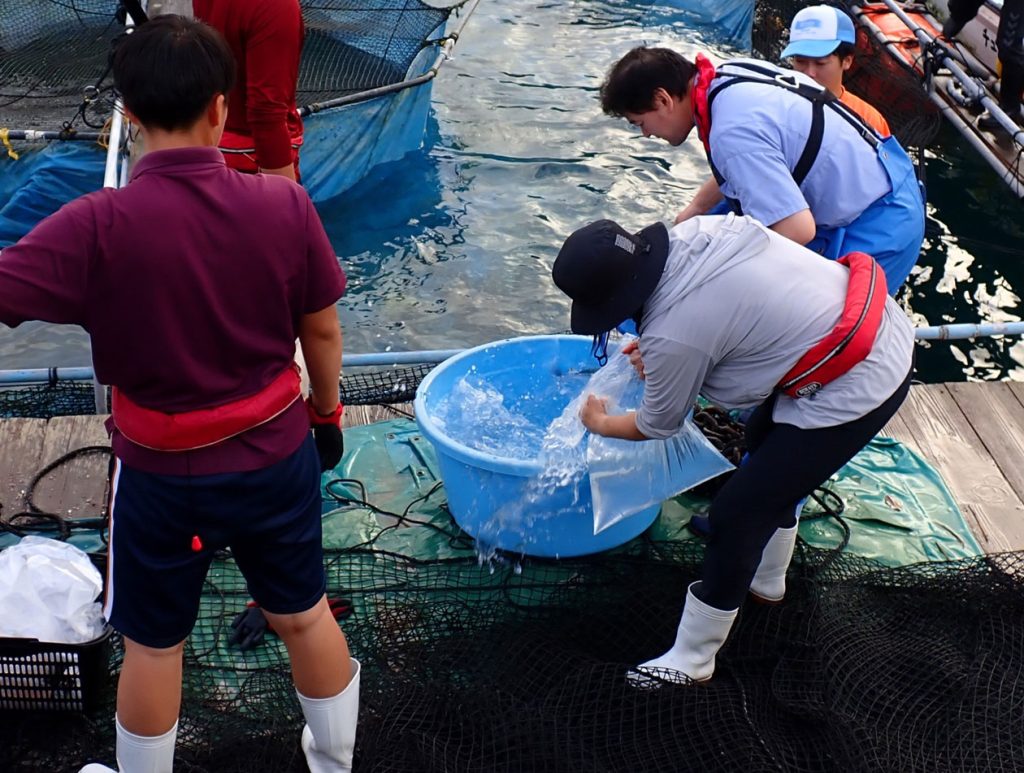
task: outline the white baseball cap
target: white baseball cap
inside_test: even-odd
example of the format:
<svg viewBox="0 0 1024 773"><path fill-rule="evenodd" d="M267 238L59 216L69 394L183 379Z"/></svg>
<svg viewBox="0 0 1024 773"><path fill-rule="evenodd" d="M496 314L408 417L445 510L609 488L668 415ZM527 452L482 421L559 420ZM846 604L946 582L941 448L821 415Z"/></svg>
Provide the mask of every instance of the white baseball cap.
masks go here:
<svg viewBox="0 0 1024 773"><path fill-rule="evenodd" d="M818 5L802 9L795 15L790 28L789 43L782 53L782 57L801 56L814 58L827 56L833 53L841 43L855 43L856 35L853 23L849 16L837 8L825 5Z"/></svg>

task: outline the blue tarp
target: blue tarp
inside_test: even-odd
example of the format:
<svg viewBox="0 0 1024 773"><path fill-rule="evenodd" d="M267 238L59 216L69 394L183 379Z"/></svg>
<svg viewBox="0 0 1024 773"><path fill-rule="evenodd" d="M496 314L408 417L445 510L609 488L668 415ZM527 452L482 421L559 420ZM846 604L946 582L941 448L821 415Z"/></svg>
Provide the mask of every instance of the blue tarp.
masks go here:
<svg viewBox="0 0 1024 773"><path fill-rule="evenodd" d="M752 32L755 2L751 0L654 0L644 18L644 26L678 23L711 27L715 27L715 39L748 51L752 45Z"/></svg>
<svg viewBox="0 0 1024 773"><path fill-rule="evenodd" d="M938 471L909 449L891 438L877 437L828 483L845 503L844 518L851 532L845 552L893 566L968 558L984 554ZM411 508L410 515L451 528L451 515L438 505L445 499L442 491L424 499L441 477L435 452L414 421L401 419L346 429L346 456L333 475L365 482L368 501L393 513ZM661 515L647 534L651 539L672 541L698 539L685 527L691 517L706 510L709 501L692 495L682 495L663 503ZM423 560L460 555L443 535L425 530L398 529L376 543L376 548L411 554ZM351 507L346 509L344 523L325 529L325 544L338 548L366 541L379 529L374 511L368 509L362 524ZM835 520L817 516L821 509L812 504L805 508L800 527L800 537L817 548L828 549L841 544L844 535ZM363 492L335 483L335 490L357 500ZM325 513L334 506L325 488ZM392 535L398 542L389 544ZM333 476L325 475L324 484Z"/></svg>
<svg viewBox="0 0 1024 773"><path fill-rule="evenodd" d="M24 235L37 223L73 199L100 188L103 182L105 150L92 142L55 142L48 145L36 144L31 145L15 144L20 157L17 161L5 156L0 161L0 247L12 244Z"/></svg>
<svg viewBox="0 0 1024 773"><path fill-rule="evenodd" d="M329 109L309 116L305 121L305 138L300 161L304 185L315 203L319 203L338 196L357 182L374 166L399 159L422 145L432 92L432 80L364 102ZM83 142L55 142L48 144L30 144L14 142L20 160L0 155L0 247L11 244L28 232L34 225L72 199L102 187L105 156L105 150L95 144ZM411 79L427 73L436 58L436 47L426 47L414 60L407 77Z"/></svg>

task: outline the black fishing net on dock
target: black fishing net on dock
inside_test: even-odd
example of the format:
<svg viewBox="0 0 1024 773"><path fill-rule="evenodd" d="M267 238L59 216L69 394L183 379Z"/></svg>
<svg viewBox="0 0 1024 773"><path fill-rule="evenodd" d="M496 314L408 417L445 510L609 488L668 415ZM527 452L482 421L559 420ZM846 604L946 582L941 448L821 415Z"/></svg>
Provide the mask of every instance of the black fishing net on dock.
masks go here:
<svg viewBox="0 0 1024 773"><path fill-rule="evenodd" d="M95 392L91 382L56 378L56 370L46 383L36 383L0 388L0 418L49 418L57 416L85 415L95 412ZM340 386L341 401L346 405L387 405L411 402L421 381L433 367L432 363L406 366L398 366L384 369L366 368L351 369L345 373Z"/></svg>
<svg viewBox="0 0 1024 773"><path fill-rule="evenodd" d="M852 67L843 80L845 87L875 107L887 119L893 134L905 148L926 147L934 141L941 127L941 113L928 96L921 80L884 50L864 28L857 26L857 50ZM754 55L772 62L780 63L780 56L788 41L789 28L795 14L804 7L822 4L803 0L757 0L752 38ZM844 10L854 2L847 4L840 2L826 3Z"/></svg>
<svg viewBox="0 0 1024 773"><path fill-rule="evenodd" d="M399 366L383 369L363 368L346 370L340 386L341 400L345 405L379 405L411 402L414 398L419 384L435 365L432 364L419 364L408 366Z"/></svg>
<svg viewBox="0 0 1024 773"><path fill-rule="evenodd" d="M114 96L107 66L112 43L124 30L123 17L117 19L118 0L0 0L0 129L50 131L100 129L111 114ZM359 94L374 89L402 83L414 58L423 48L437 44L434 33L464 0L438 0L429 4L417 0L301 0L306 31L297 95L298 106Z"/></svg>
<svg viewBox="0 0 1024 773"><path fill-rule="evenodd" d="M31 384L0 388L0 418L50 418L56 416L71 416L95 413L95 393L91 382L66 380L53 378L49 383Z"/></svg>
<svg viewBox="0 0 1024 773"><path fill-rule="evenodd" d="M684 771L902 771L1017 771L1024 752L1020 725L1024 700L1024 555L1012 554L891 569L830 551L801 549L790 572L787 599L776 607L745 603L710 683L640 690L625 681L630 666L663 652L673 638L687 583L698 577L703 549L696 543L638 541L614 554L560 561L507 558L482 566L472 554L457 559L425 560L381 551L373 541L328 553L329 594L349 598L356 612L343 625L353 653L364 664L355 771L401 773ZM248 600L240 578L227 559L212 572L201 620L188 647L176 771L304 771L298 740L302 721L280 644L274 640L246 654L222 647L232 618ZM113 761L113 686L88 716L16 714L0 722L0 769L7 771L74 771L85 759ZM451 525L451 540L463 539Z"/></svg>

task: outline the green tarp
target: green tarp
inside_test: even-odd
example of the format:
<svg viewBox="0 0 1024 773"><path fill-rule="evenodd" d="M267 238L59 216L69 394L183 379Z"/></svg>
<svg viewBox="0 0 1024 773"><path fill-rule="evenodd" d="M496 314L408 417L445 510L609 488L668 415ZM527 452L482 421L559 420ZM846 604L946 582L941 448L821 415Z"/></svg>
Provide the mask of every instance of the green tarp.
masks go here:
<svg viewBox="0 0 1024 773"><path fill-rule="evenodd" d="M828 484L846 503L842 516L852 532L846 551L893 566L970 557L983 553L938 472L905 446L890 438L877 438ZM400 419L346 430L346 457L336 475L360 481L366 488L366 500L382 510L407 514L418 520L427 520L447 530L455 529L442 505L445 501L433 450L412 420ZM330 491L359 500L363 494L357 485L334 482L325 488L325 548L346 547L369 539L388 518L369 509L347 506L339 511ZM375 547L424 559L464 556L469 548L437 531L420 528L402 528L386 531L374 543ZM685 526L692 515L707 510L708 500L684 495L668 501L647 536L656 540L695 539ZM799 535L814 547L833 548L842 541L843 531L833 518L815 517L822 512L812 502L805 508Z"/></svg>

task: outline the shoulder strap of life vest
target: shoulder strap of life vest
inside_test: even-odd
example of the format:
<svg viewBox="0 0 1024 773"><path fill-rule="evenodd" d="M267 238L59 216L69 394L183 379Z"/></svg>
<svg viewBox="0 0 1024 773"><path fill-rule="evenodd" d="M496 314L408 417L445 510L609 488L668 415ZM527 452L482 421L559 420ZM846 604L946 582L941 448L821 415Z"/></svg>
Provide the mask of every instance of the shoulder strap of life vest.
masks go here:
<svg viewBox="0 0 1024 773"><path fill-rule="evenodd" d="M740 62L731 62L718 67L718 75L730 77L728 81L710 90L707 111L710 116L714 99L725 89L738 83L753 83L784 88L809 100L812 107L812 122L805 146L792 172L793 178L798 186L804 182L817 158L824 136L824 111L827 106L849 123L876 151L882 140L863 119L838 100L836 96L823 87L804 82L796 78L794 74L781 72L752 63ZM725 181L708 152L709 164L717 182L721 185ZM739 73L730 72L731 69L744 70Z"/></svg>
<svg viewBox="0 0 1024 773"><path fill-rule="evenodd" d="M875 260L865 253L852 252L839 259L839 263L847 266L851 272L843 311L839 321L832 331L806 353L785 375L779 383L777 389L792 398L807 397L850 370L870 353L881 324L888 296L885 275Z"/></svg>

